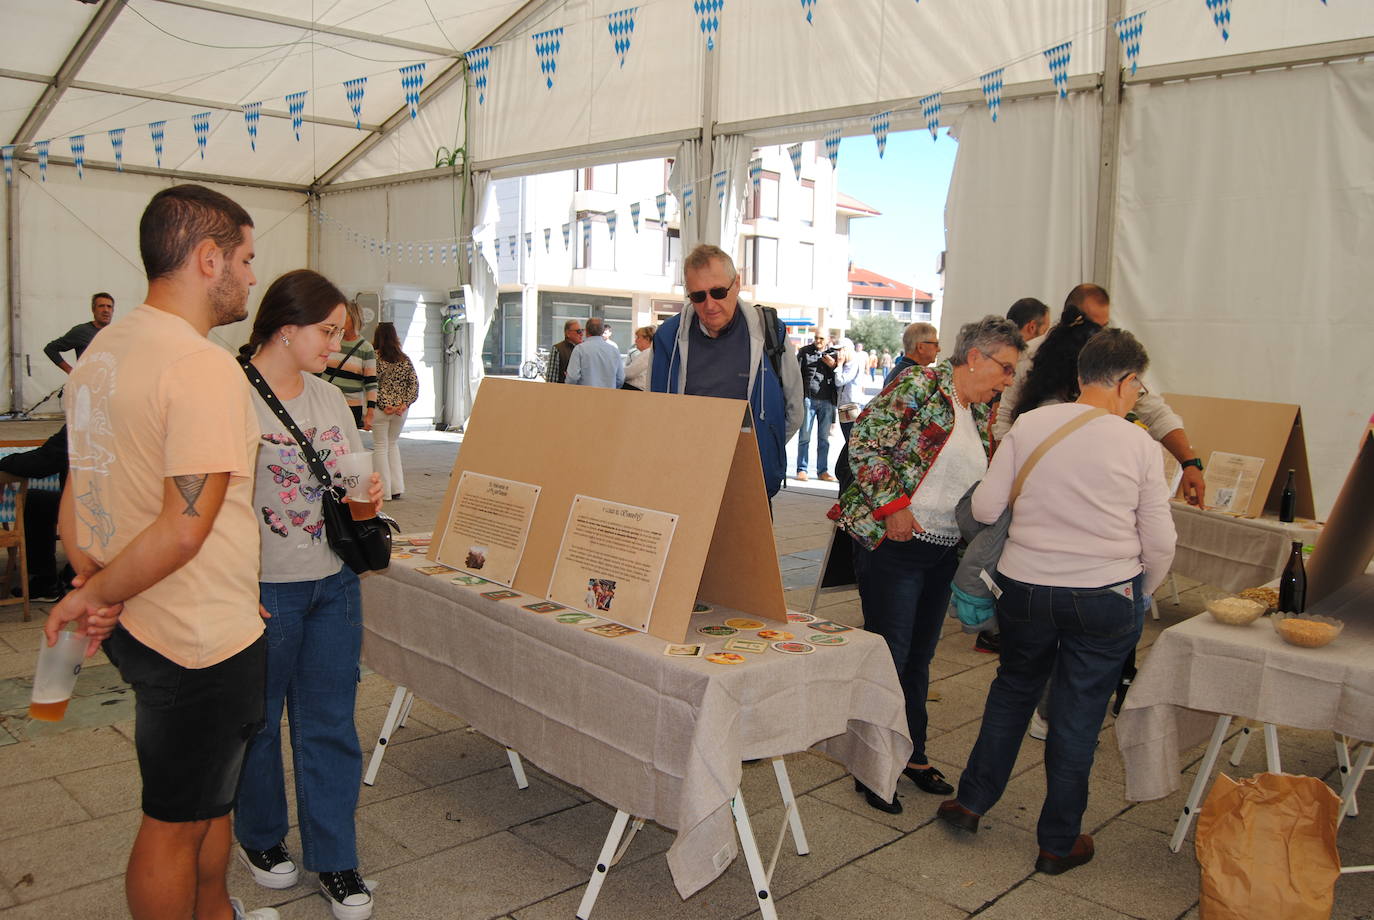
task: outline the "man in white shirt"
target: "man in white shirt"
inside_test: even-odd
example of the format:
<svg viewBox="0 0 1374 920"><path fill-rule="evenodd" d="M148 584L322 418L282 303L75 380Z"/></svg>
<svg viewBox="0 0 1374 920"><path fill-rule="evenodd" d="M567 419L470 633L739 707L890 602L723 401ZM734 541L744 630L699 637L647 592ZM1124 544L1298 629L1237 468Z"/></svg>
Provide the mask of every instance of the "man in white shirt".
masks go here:
<svg viewBox="0 0 1374 920"><path fill-rule="evenodd" d="M586 320L584 341L573 349L565 382L571 384L617 389L623 384L625 371L622 358L615 346L610 340L603 337L604 321L598 317Z"/></svg>

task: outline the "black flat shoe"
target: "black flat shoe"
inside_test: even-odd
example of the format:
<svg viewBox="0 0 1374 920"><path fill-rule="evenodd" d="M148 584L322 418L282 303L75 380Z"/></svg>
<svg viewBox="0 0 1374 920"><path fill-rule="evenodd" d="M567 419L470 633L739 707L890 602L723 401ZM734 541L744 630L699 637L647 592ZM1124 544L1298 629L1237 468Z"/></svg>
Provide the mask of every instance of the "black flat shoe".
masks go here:
<svg viewBox="0 0 1374 920"><path fill-rule="evenodd" d="M942 803L937 810L936 817L952 826L976 834L981 816L972 812L960 804L955 798Z"/></svg>
<svg viewBox="0 0 1374 920"><path fill-rule="evenodd" d="M884 813L894 815L903 813L904 808L895 795L891 802L885 801L855 778L855 791L863 794L868 805Z"/></svg>
<svg viewBox="0 0 1374 920"><path fill-rule="evenodd" d="M943 773L933 766L928 768L920 769L908 766L901 771L921 790L932 795L952 795L955 789L946 781Z"/></svg>

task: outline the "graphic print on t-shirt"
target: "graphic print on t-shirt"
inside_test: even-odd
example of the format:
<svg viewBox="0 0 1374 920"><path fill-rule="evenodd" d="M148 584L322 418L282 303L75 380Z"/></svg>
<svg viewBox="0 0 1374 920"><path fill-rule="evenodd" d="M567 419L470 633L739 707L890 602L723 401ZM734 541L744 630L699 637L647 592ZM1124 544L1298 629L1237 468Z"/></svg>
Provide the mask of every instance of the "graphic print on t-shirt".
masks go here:
<svg viewBox="0 0 1374 920"><path fill-rule="evenodd" d="M91 367L92 383L82 383L75 394L69 436L69 468L96 474L85 479L89 484L86 491L76 494L76 514L90 532L90 541L82 544L81 549L90 550L97 541L103 551L114 537L116 529L113 517L106 508L101 489L115 459L112 447L114 435L109 416L109 399L115 388L116 369L113 356L104 352L90 355L90 365L104 365Z"/></svg>
<svg viewBox="0 0 1374 920"><path fill-rule="evenodd" d="M292 527L308 535L312 544L320 543L323 538L324 523L319 503L324 490L310 469L305 456L293 436L270 431L260 435L262 441L278 446L278 463L269 463L266 467L277 488L276 494L283 507L276 509L263 505L259 510L270 531L283 539L289 539ZM311 442L327 470L332 473L337 465L335 450L341 455L349 452L347 442L339 426L335 425L322 431L313 426L302 432ZM336 448L324 448L316 444L317 440L335 444ZM296 503L304 499L303 508Z"/></svg>

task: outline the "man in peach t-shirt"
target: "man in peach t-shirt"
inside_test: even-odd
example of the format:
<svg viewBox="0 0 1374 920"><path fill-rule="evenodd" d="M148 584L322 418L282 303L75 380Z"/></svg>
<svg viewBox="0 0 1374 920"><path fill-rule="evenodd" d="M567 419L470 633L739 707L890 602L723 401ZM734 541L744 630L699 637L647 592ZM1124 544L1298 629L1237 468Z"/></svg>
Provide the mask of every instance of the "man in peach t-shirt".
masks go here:
<svg viewBox="0 0 1374 920"><path fill-rule="evenodd" d="M50 643L66 622L75 621L107 654L136 693L135 742L143 785L143 818L127 865L126 896L134 920L194 916L202 920L245 917L241 904L228 897L225 879L231 840L229 820L247 741L263 721L265 643L257 599L258 533L252 505L252 480L258 429L245 378L230 354L206 339L211 328L245 319L249 287L254 284L252 219L226 196L194 184L167 188L153 197L140 221L140 249L149 283L145 303L98 333L77 364L66 387L70 472L61 504L60 527L64 545L77 574L74 589L53 609L45 627ZM245 914L258 920L278 917L267 909Z"/></svg>

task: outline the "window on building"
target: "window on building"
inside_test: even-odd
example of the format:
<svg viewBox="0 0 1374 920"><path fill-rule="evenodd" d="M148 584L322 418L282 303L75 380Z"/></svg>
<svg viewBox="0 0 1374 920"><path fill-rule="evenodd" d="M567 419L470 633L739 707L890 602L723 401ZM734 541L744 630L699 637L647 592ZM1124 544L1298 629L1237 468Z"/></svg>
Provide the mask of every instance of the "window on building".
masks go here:
<svg viewBox="0 0 1374 920"><path fill-rule="evenodd" d="M625 353L633 346L633 311L631 307L607 305L601 308L602 317L612 330L612 340L620 352Z"/></svg>
<svg viewBox="0 0 1374 920"><path fill-rule="evenodd" d="M641 217L640 231L637 238L638 251L640 255L639 261L645 274L666 275L668 256L666 246L665 226L656 220L649 220Z"/></svg>
<svg viewBox="0 0 1374 920"><path fill-rule="evenodd" d="M800 183L798 199L799 203L799 221L806 226L812 226L814 222L815 202L815 184L813 179L803 179Z"/></svg>
<svg viewBox="0 0 1374 920"><path fill-rule="evenodd" d="M577 171L577 191L586 190L613 193L617 192L618 178L618 169L616 164L605 165L585 168Z"/></svg>
<svg viewBox="0 0 1374 920"><path fill-rule="evenodd" d="M753 286L776 286L778 279L778 239L769 237L753 237L746 240L746 269L745 273L748 283Z"/></svg>
<svg viewBox="0 0 1374 920"><path fill-rule="evenodd" d="M680 229L667 228L665 238L665 274L675 281L680 279L681 274L680 270L683 256Z"/></svg>
<svg viewBox="0 0 1374 920"><path fill-rule="evenodd" d="M760 176L759 183L755 188L750 201L749 219L778 219L779 213L779 181L780 177L777 172L763 171Z"/></svg>
<svg viewBox="0 0 1374 920"><path fill-rule="evenodd" d="M571 242L575 257L574 268L614 271L615 267L615 248L610 237L608 224L604 213L584 211L578 213L573 230L577 237Z"/></svg>
<svg viewBox="0 0 1374 920"><path fill-rule="evenodd" d="M793 287L803 287L810 289L815 287L815 247L813 243L802 242L798 244L797 277L788 280Z"/></svg>

